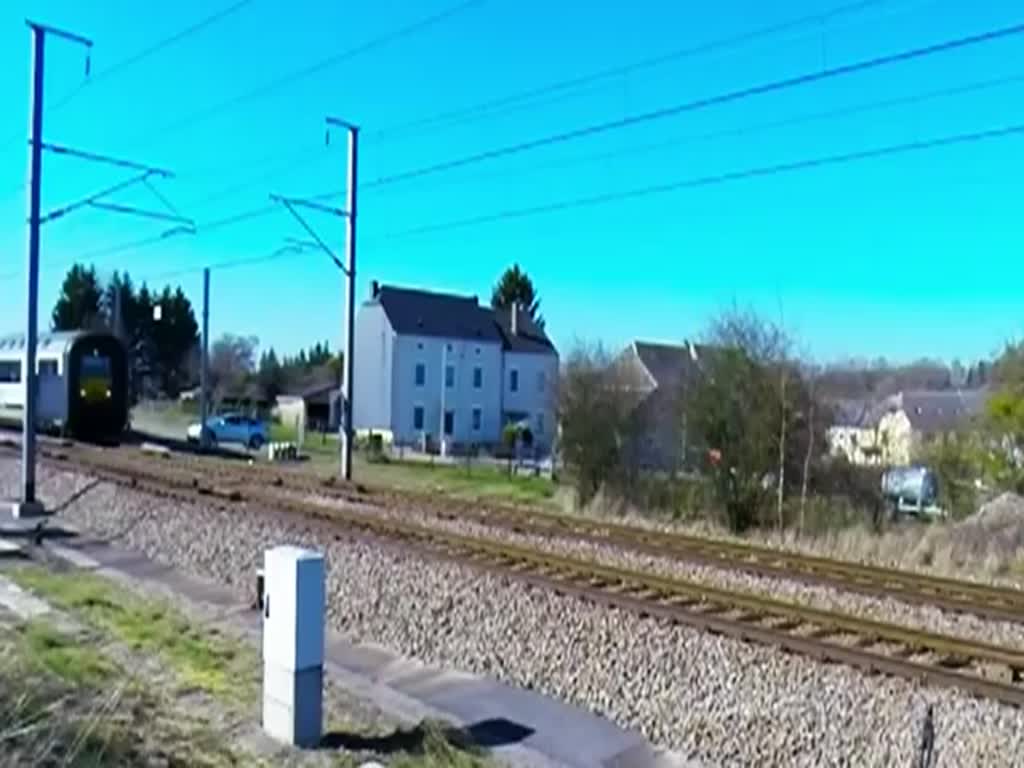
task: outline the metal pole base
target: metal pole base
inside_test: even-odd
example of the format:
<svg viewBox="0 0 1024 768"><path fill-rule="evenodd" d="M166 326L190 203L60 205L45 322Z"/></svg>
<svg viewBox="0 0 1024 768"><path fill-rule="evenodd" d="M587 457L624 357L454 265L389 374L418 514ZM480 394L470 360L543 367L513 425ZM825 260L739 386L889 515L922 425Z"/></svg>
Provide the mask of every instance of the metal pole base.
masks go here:
<svg viewBox="0 0 1024 768"><path fill-rule="evenodd" d="M42 517L48 515L42 503L35 501L28 502L22 501L17 501L10 504L10 512L13 518L17 519Z"/></svg>

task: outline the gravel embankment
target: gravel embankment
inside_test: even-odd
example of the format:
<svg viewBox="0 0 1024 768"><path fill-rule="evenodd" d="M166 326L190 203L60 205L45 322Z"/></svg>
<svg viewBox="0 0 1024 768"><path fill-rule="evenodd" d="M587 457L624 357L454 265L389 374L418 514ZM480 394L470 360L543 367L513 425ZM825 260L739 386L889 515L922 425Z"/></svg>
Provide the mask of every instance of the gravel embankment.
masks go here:
<svg viewBox="0 0 1024 768"><path fill-rule="evenodd" d="M296 543L324 550L328 563L329 618L333 625L354 640L380 642L408 655L537 688L606 715L624 725L640 729L655 742L718 766L883 766L911 764L926 704L935 704L939 766L1017 766L1024 754L1024 712L944 691L860 673L600 607L382 546L353 542L305 522L256 511L176 504L101 484L71 503L63 512L72 522L104 535L117 534L123 545L248 591L263 549L271 544ZM54 506L88 484L87 478L42 470L39 495ZM15 492L17 463L0 458L0 496Z"/></svg>
<svg viewBox="0 0 1024 768"><path fill-rule="evenodd" d="M364 507L361 511L394 516L406 521L442 528L462 535L495 538L520 546L583 559L590 559L610 565L695 581L717 588L755 593L776 599L827 610L834 610L939 633L1024 649L1024 624L986 620L970 614L954 614L928 605L914 605L891 599L882 599L782 578L770 578L626 550L617 546L584 541L561 536L544 536L518 533L506 529L458 519L441 519L427 512L410 507L394 510ZM319 503L333 503L330 498L318 498Z"/></svg>

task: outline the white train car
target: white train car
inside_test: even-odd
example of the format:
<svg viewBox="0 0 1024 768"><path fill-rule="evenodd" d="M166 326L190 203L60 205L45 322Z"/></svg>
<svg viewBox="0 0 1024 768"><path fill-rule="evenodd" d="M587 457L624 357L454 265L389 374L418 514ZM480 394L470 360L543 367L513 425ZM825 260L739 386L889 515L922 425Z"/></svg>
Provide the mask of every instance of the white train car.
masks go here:
<svg viewBox="0 0 1024 768"><path fill-rule="evenodd" d="M37 428L53 430L82 439L115 439L122 434L127 423L127 366L125 350L119 340L109 333L78 331L40 333L37 339ZM21 424L24 412L25 335L0 336L0 421L10 424Z"/></svg>

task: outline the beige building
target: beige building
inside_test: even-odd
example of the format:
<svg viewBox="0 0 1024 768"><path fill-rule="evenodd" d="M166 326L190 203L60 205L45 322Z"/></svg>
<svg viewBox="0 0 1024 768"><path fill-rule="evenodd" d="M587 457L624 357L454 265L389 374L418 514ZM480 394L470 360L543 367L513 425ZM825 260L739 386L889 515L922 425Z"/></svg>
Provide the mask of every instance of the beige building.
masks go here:
<svg viewBox="0 0 1024 768"><path fill-rule="evenodd" d="M971 390L911 391L901 392L873 404L844 401L836 404L835 419L827 434L830 453L835 456L845 456L851 463L862 465L898 466L910 464L915 458L921 445L934 437L965 427L982 412L987 395L986 390Z"/></svg>

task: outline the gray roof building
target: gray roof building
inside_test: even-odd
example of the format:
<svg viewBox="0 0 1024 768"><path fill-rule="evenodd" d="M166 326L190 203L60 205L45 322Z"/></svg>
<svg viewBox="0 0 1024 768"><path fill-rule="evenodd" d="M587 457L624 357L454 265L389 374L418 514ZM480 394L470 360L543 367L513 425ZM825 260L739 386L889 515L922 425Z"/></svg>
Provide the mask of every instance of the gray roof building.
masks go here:
<svg viewBox="0 0 1024 768"><path fill-rule="evenodd" d="M932 434L952 431L968 422L982 413L989 394L987 389L975 389L971 390L922 390L901 392L884 400L880 407L887 411L902 410L906 415L913 429L923 434Z"/></svg>
<svg viewBox="0 0 1024 768"><path fill-rule="evenodd" d="M507 351L556 354L554 346L544 331L523 312L519 311L515 318L511 309L494 309L480 305L477 296L462 296L379 284L374 281L367 304L380 303L394 331L399 334L499 342Z"/></svg>

